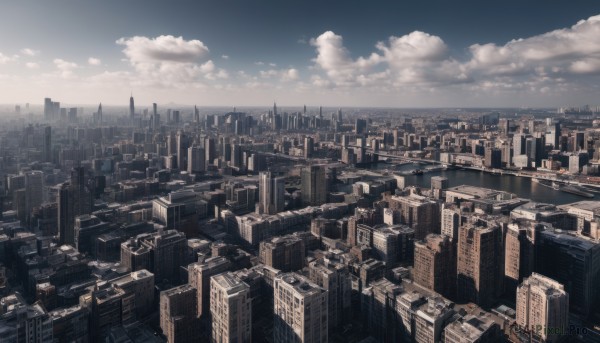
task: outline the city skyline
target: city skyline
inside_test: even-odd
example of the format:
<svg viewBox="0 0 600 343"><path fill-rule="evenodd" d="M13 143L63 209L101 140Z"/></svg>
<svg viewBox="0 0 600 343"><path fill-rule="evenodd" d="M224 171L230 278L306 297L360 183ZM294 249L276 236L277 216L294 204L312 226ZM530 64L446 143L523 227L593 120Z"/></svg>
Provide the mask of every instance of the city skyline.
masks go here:
<svg viewBox="0 0 600 343"><path fill-rule="evenodd" d="M333 1L322 4L314 2L255 2L231 1L201 4L182 1L172 4L149 1L86 3L25 1L6 5L0 31L0 103L39 103L43 97L61 98L65 103L125 105L131 91L138 104L167 103L208 106L261 106L274 102L296 106L302 103L352 107L548 107L593 105L599 91L600 55L600 5L589 2L577 2L577 6L563 2L509 2L491 7L465 0L464 7L437 1L415 4L364 4Z"/></svg>

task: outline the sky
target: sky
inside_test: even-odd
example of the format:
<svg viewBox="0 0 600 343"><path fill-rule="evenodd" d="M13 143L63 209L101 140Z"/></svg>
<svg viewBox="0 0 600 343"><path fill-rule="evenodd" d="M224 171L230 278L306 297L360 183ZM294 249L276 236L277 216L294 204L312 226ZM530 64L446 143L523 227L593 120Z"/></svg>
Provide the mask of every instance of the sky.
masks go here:
<svg viewBox="0 0 600 343"><path fill-rule="evenodd" d="M280 105L412 107L546 107L600 105L600 1L582 0L505 1L437 0L404 1L306 0L172 0L52 0L1 0L0 5L0 104L42 103L45 96L69 104L127 104L131 92L137 104L166 103L206 106L269 106L275 101Z"/></svg>

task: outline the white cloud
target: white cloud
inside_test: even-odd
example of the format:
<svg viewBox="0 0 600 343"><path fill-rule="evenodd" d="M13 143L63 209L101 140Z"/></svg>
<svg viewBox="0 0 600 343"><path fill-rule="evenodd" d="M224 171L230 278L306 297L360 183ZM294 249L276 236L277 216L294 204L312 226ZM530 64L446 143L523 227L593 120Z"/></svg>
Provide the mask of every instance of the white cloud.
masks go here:
<svg viewBox="0 0 600 343"><path fill-rule="evenodd" d="M59 72L59 76L66 79L70 78L74 78L76 76L74 72L75 69L79 68L79 67L76 63L67 61L59 58L55 58L53 62L58 70Z"/></svg>
<svg viewBox="0 0 600 343"><path fill-rule="evenodd" d="M32 57L35 56L39 55L40 52L41 51L28 48L24 48L20 50L21 54Z"/></svg>
<svg viewBox="0 0 600 343"><path fill-rule="evenodd" d="M221 58L225 60L228 60L229 58L229 56L227 55L221 55Z"/></svg>
<svg viewBox="0 0 600 343"><path fill-rule="evenodd" d="M513 40L501 46L494 44L475 44L470 47L472 58L466 65L472 72L479 72L486 75L507 75L532 74L541 67L555 73L565 71L578 74L600 72L600 66L600 15L580 21L571 27L556 30L543 34L523 39Z"/></svg>
<svg viewBox="0 0 600 343"><path fill-rule="evenodd" d="M37 69L39 68L39 64L37 63L31 62L29 62L25 64L27 68L32 69Z"/></svg>
<svg viewBox="0 0 600 343"><path fill-rule="evenodd" d="M267 79L276 78L282 82L286 82L295 81L299 79L299 73L297 69L293 68L287 69L278 69L280 70L275 69L263 70L259 71L260 78Z"/></svg>
<svg viewBox="0 0 600 343"><path fill-rule="evenodd" d="M538 94L550 94L555 90L565 86L565 82L576 84L584 77L600 74L600 15L581 21L570 27L527 38L513 40L503 45L493 44L475 44L469 47L470 56L462 62L450 55L448 45L439 37L418 30L400 37L392 36L387 41L376 43L374 53L354 58L344 45L342 37L329 30L309 42L316 48L313 71L318 72L311 79L313 85L327 88L358 89L363 90L367 87L383 90L392 89L410 90L426 92L444 87L450 87L471 91L523 91Z"/></svg>
<svg viewBox="0 0 600 343"><path fill-rule="evenodd" d="M217 68L212 60L207 59L209 50L200 40L186 40L181 37L166 35L154 38L138 36L130 38L122 38L116 41L117 44L125 46L124 51L128 61L136 70L138 77L137 83L165 87L173 87L179 89L190 87L199 87L203 86L201 79L215 80L228 78L227 70Z"/></svg>
<svg viewBox="0 0 600 343"><path fill-rule="evenodd" d="M8 56L1 53L0 54L0 64L5 64L9 62L13 62L18 60L19 58L19 56L18 55Z"/></svg>
<svg viewBox="0 0 600 343"><path fill-rule="evenodd" d="M101 60L97 58L91 57L89 57L88 60L88 64L93 66L97 66L101 65Z"/></svg>
<svg viewBox="0 0 600 343"><path fill-rule="evenodd" d="M126 47L123 51L132 63L172 62L191 63L196 61L206 56L210 50L199 40L184 40L183 37L176 37L169 35L163 35L155 38L150 38L141 36L137 36L129 38L121 38L115 42Z"/></svg>

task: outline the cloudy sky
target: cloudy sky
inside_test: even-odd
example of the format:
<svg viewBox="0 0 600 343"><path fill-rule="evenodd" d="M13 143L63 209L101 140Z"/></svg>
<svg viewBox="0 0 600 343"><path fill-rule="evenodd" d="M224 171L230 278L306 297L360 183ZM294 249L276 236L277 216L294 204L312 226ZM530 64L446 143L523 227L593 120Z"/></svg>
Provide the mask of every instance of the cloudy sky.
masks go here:
<svg viewBox="0 0 600 343"><path fill-rule="evenodd" d="M320 0L200 0L186 1L118 0L64 0L42 1L19 0L0 2L0 103L41 103L45 96L70 104L126 104L131 90L139 104L166 103L209 105L268 105L275 100L282 105L368 106L402 107L533 106L600 105L600 2L589 0L498 1L444 0L396 1Z"/></svg>

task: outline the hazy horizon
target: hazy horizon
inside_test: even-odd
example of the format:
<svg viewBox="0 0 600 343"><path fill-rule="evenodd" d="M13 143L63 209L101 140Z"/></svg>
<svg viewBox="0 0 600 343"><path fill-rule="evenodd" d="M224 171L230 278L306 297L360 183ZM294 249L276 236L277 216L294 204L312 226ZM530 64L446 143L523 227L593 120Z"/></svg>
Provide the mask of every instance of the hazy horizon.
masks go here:
<svg viewBox="0 0 600 343"><path fill-rule="evenodd" d="M529 2L507 1L495 5L464 0L460 6L439 0L414 3L351 3L335 0L324 3L315 1L262 2L228 1L203 3L194 1L161 2L133 0L129 1L75 2L64 0L45 2L26 0L5 4L0 29L0 104L40 103L46 96L65 103L98 104L126 104L131 91L139 104L168 103L210 106L264 106L272 102L297 104L308 103L337 107L426 108L548 108L586 105L598 106L600 90L600 3L581 1Z"/></svg>

